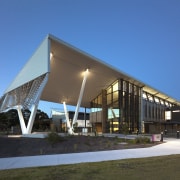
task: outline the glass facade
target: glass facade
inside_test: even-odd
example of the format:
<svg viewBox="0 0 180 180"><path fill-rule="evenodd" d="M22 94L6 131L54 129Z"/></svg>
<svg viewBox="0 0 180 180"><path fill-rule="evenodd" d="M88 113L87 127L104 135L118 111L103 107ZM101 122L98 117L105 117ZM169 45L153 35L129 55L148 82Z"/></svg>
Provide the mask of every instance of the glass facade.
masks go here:
<svg viewBox="0 0 180 180"><path fill-rule="evenodd" d="M168 119L166 117L166 112L168 112L170 108L174 105L169 102L165 100L164 100L146 92L143 92L143 120L146 122L163 122Z"/></svg>
<svg viewBox="0 0 180 180"><path fill-rule="evenodd" d="M167 130L168 126L172 126L171 122L170 121L172 120L171 115L171 110L174 105L175 104L171 103L164 99L157 97L156 96L144 91L143 92L143 117L142 121L144 122L144 132L149 133L157 133Z"/></svg>
<svg viewBox="0 0 180 180"><path fill-rule="evenodd" d="M110 133L121 132L121 127L125 122L128 126L129 130L129 132L135 132L138 130L139 126L139 119L140 113L139 109L140 105L140 88L132 83L129 82L122 79L119 79L110 85L107 89L103 90L102 91L91 103L91 113L90 117L91 121L98 130L104 132ZM102 125L100 128L100 123L102 123Z"/></svg>
<svg viewBox="0 0 180 180"><path fill-rule="evenodd" d="M171 118L171 110L174 105L167 100L158 97L154 95L147 92L143 91L142 87L139 87L131 82L122 79L118 79L106 88L102 90L100 94L94 99L91 102L91 108L90 119L93 126L98 132L109 133L122 133L122 128L125 123L128 127L129 133L136 133L137 131L142 132L150 133L161 132L165 128L167 128L166 124Z"/></svg>

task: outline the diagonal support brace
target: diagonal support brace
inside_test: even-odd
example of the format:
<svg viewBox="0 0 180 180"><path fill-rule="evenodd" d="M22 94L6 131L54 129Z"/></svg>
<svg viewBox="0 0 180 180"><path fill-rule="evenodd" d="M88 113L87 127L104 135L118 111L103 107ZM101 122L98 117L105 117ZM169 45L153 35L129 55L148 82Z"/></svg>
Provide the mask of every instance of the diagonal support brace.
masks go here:
<svg viewBox="0 0 180 180"><path fill-rule="evenodd" d="M67 125L69 135L70 134L74 134L74 130L73 127L77 120L78 115L80 106L81 104L82 99L85 87L88 74L89 70L87 68L86 71L85 71L83 80L80 91L79 97L78 99L76 108L75 113L73 119L72 126L71 126L68 115L67 111L66 104L67 103L63 102L65 114Z"/></svg>
<svg viewBox="0 0 180 180"><path fill-rule="evenodd" d="M64 109L66 120L68 132L68 134L73 134L74 133L71 126L68 113L67 110L66 104L67 103L63 102Z"/></svg>
<svg viewBox="0 0 180 180"><path fill-rule="evenodd" d="M24 119L22 112L21 108L22 109L20 105L19 105L17 106L16 107L18 114L20 122L21 130L22 130L22 134L30 134L31 132L35 117L37 109L37 105L33 105L32 108L30 117L28 123L27 127L26 127Z"/></svg>
<svg viewBox="0 0 180 180"><path fill-rule="evenodd" d="M87 68L86 71L85 71L83 80L80 92L77 104L75 112L73 119L72 126L76 123L79 111L79 110L81 103L84 91L85 87L88 74L89 70Z"/></svg>

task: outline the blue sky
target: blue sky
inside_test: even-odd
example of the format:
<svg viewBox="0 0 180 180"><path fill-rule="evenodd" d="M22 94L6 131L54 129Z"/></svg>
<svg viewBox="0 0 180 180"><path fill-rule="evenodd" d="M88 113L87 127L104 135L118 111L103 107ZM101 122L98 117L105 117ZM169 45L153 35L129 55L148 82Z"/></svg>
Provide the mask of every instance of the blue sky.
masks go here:
<svg viewBox="0 0 180 180"><path fill-rule="evenodd" d="M180 0L0 0L0 68L0 96L2 96L5 90L9 85L48 33L52 34L86 52L108 63L122 71L151 86L179 100L180 100L180 42ZM47 110L48 106L41 103L42 110ZM59 105L49 104L49 107L59 108Z"/></svg>

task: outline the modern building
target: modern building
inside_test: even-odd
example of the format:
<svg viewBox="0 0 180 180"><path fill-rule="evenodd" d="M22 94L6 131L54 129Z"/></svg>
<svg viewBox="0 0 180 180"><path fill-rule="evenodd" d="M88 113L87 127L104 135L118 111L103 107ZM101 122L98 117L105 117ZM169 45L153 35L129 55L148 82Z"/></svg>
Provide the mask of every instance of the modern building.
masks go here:
<svg viewBox="0 0 180 180"><path fill-rule="evenodd" d="M51 126L52 130L59 132L67 132L67 124L64 110L52 109L51 112L51 117L52 121L51 122ZM89 117L89 113L85 112L79 112L78 115L77 120L75 126L75 131L76 133L85 132L92 132L92 124L90 122ZM68 111L68 115L70 122L71 123L72 123L75 112L73 111Z"/></svg>
<svg viewBox="0 0 180 180"><path fill-rule="evenodd" d="M0 112L13 108L17 109L23 134L31 133L32 128L39 100L49 101L59 103L67 102L66 104L77 106L75 114L75 121L80 107L91 108L90 119L91 122L98 132L110 132L111 133L120 132L122 125L127 124L130 134L137 131L151 133L163 131L165 128L174 126L176 129L179 128L179 120L177 116L175 121L172 120L173 109L180 110L180 102L175 99L144 83L128 75L92 56L51 35L48 35L41 44L24 67L6 90L0 101ZM31 109L31 114L28 125L25 125L21 109Z"/></svg>

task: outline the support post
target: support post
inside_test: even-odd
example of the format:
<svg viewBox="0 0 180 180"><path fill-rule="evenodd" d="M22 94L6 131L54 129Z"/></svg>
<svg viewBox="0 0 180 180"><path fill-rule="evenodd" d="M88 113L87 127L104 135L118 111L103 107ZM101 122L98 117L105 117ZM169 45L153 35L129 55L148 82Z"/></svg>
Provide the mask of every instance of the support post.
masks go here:
<svg viewBox="0 0 180 180"><path fill-rule="evenodd" d="M73 119L72 126L74 125L77 120L78 115L79 111L79 107L80 107L83 95L86 82L88 74L88 69L85 70L87 71L85 71L83 80L80 92L77 104L75 112Z"/></svg>
<svg viewBox="0 0 180 180"><path fill-rule="evenodd" d="M86 108L85 106L84 118L85 124L85 129L86 127Z"/></svg>
<svg viewBox="0 0 180 180"><path fill-rule="evenodd" d="M107 131L107 123L110 123L108 122L107 121L108 118L107 117L108 112L107 114L108 111L107 106L107 90L104 89L100 92L102 92L102 115L100 121L101 119L102 125L102 133L106 133Z"/></svg>
<svg viewBox="0 0 180 180"><path fill-rule="evenodd" d="M27 128L25 124L23 115L21 110L22 108L22 106L21 105L17 105L16 108L17 109L20 122L21 130L22 130L22 134L31 134L32 129L35 117L37 110L38 105L40 98L42 92L48 80L48 73L47 73L41 83L39 89L37 93L33 98L34 102L32 106L31 113L28 123Z"/></svg>
<svg viewBox="0 0 180 180"><path fill-rule="evenodd" d="M28 123L27 127L26 127L23 115L21 110L21 106L20 105L16 106L16 107L18 114L20 122L21 130L22 130L22 134L30 134L32 129L36 113L37 107L37 105L33 105L30 117Z"/></svg>
<svg viewBox="0 0 180 180"><path fill-rule="evenodd" d="M37 107L38 107L36 104L32 106L31 114L28 122L27 129L27 134L30 134L31 133L34 122L35 116L37 111Z"/></svg>
<svg viewBox="0 0 180 180"><path fill-rule="evenodd" d="M70 123L68 114L66 104L67 103L63 102L64 109L66 120L68 131L68 133L72 135L74 132L73 131Z"/></svg>
<svg viewBox="0 0 180 180"><path fill-rule="evenodd" d="M143 102L143 90L141 87L140 92L140 97L139 101L140 99L139 112L139 123L138 127L139 127L138 131L141 133L145 132L144 131L143 127L144 125L143 119L144 115L143 112L144 114L143 109L143 105L144 107Z"/></svg>
<svg viewBox="0 0 180 180"><path fill-rule="evenodd" d="M27 134L27 131L26 126L24 120L24 118L21 110L21 106L19 104L16 108L18 113L20 124L22 132L22 134Z"/></svg>

